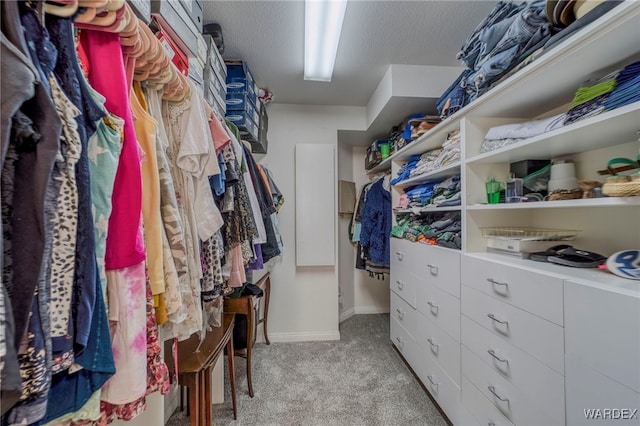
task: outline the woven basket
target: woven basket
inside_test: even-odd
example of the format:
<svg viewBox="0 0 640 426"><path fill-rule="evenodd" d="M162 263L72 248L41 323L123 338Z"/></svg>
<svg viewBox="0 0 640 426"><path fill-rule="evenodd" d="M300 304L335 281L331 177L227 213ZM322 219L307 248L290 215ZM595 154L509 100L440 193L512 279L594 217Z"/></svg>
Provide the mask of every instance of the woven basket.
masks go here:
<svg viewBox="0 0 640 426"><path fill-rule="evenodd" d="M629 182L616 183L612 183L608 182L603 185L602 189L602 193L608 196L615 197L621 197L636 196L640 195L640 181L627 181Z"/></svg>

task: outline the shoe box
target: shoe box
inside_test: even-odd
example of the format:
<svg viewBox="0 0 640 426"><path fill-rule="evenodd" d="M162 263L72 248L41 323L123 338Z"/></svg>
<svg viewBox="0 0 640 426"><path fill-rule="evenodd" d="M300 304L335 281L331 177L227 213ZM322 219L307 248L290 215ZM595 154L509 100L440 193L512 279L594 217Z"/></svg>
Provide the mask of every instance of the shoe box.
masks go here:
<svg viewBox="0 0 640 426"><path fill-rule="evenodd" d="M246 61L238 60L225 60L227 70L226 85L227 89L226 98L227 119L231 121L238 126L242 136L253 145L259 141L259 134L260 112L262 106L257 96L257 86Z"/></svg>
<svg viewBox="0 0 640 426"><path fill-rule="evenodd" d="M226 111L226 98L227 90L226 79L227 71L226 66L214 42L213 38L209 35L204 35L203 40L206 52L206 59L204 69L204 85L205 99L218 111L223 113L219 116L224 118Z"/></svg>
<svg viewBox="0 0 640 426"><path fill-rule="evenodd" d="M154 17L161 28L179 47L188 57L198 57L198 50L199 38L202 38L201 32L202 28L202 5L200 1L193 0L189 1L181 0L151 0L150 7L151 16Z"/></svg>
<svg viewBox="0 0 640 426"><path fill-rule="evenodd" d="M129 0L129 4L131 8L138 18L142 20L145 24L149 25L151 18L151 0Z"/></svg>

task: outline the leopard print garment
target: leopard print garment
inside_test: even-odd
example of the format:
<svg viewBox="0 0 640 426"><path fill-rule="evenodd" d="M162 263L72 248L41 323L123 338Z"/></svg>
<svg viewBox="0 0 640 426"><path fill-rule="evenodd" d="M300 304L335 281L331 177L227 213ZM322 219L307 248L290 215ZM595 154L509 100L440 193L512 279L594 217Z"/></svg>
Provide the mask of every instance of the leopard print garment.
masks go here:
<svg viewBox="0 0 640 426"><path fill-rule="evenodd" d="M58 114L63 122L63 131L60 139L61 145L61 150L65 163L62 174L54 177L60 184L60 191L54 220L55 224L54 230L51 272L51 296L50 301L52 337L64 336L68 333L71 310L71 302L74 282L77 224L78 196L76 183L75 166L80 157L82 146L78 133L75 119L80 113L79 109L74 106L64 94L53 77L50 78L53 100ZM73 363L73 356L69 354L62 354L58 359L54 359L53 373L57 373L61 369L68 367Z"/></svg>

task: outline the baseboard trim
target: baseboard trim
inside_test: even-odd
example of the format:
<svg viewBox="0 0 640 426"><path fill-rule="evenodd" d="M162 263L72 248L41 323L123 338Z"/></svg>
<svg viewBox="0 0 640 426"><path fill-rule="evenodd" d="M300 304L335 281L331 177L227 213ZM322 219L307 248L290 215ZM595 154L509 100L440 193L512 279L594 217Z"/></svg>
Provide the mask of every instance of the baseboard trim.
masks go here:
<svg viewBox="0 0 640 426"><path fill-rule="evenodd" d="M282 343L294 342L327 341L340 340L340 334L338 330L334 332L317 332L319 333L312 332L290 333L269 333L269 340L272 342L284 342Z"/></svg>
<svg viewBox="0 0 640 426"><path fill-rule="evenodd" d="M376 306L366 306L364 307L355 307L355 313L356 315L361 314L379 314L390 313L389 308L388 306L384 307Z"/></svg>
<svg viewBox="0 0 640 426"><path fill-rule="evenodd" d="M356 310L353 308L351 308L339 314L339 321L340 323L352 317L356 314Z"/></svg>

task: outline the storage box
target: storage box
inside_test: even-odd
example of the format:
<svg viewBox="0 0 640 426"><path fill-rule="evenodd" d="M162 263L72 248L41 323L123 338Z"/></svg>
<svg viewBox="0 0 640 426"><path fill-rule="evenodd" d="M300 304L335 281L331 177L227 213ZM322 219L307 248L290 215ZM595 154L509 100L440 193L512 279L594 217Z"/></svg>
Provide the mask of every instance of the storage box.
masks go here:
<svg viewBox="0 0 640 426"><path fill-rule="evenodd" d="M240 114L244 114L255 123L257 126L260 120L260 115L256 110L253 104L250 102L243 101L243 108L237 108L237 105L233 105L229 104L229 99L227 99L226 109L228 113Z"/></svg>
<svg viewBox="0 0 640 426"><path fill-rule="evenodd" d="M254 120L257 124L260 119L260 113L255 104L254 100L257 101L250 93L231 93L227 92L226 97L226 102L227 110L233 110L238 111L243 110L247 110L251 109L253 114L255 111L255 116Z"/></svg>
<svg viewBox="0 0 640 426"><path fill-rule="evenodd" d="M202 32L203 22L203 6L200 0L180 0L179 2L186 11L194 24L198 29L199 32ZM176 0L169 0L174 1Z"/></svg>
<svg viewBox="0 0 640 426"><path fill-rule="evenodd" d="M221 80L226 83L227 71L227 67L224 60L221 55L216 46L212 36L205 34L203 36L207 46L207 66L213 67L213 69Z"/></svg>
<svg viewBox="0 0 640 426"><path fill-rule="evenodd" d="M245 61L231 60L227 60L225 61L227 68L227 75L226 80L228 92L245 92L250 93L252 102L256 105L258 89L254 79Z"/></svg>
<svg viewBox="0 0 640 426"><path fill-rule="evenodd" d="M151 18L151 0L129 0L129 4L131 8L138 18L142 20L145 24L149 25Z"/></svg>
<svg viewBox="0 0 640 426"><path fill-rule="evenodd" d="M252 143L258 142L258 126L250 117L245 111L227 111L226 119L235 124L238 128L243 139L248 141Z"/></svg>
<svg viewBox="0 0 640 426"><path fill-rule="evenodd" d="M551 162L548 160L524 160L516 162L510 164L510 172L514 174L514 177L519 178L523 178L530 174L539 170L548 165Z"/></svg>
<svg viewBox="0 0 640 426"><path fill-rule="evenodd" d="M159 25L180 48L187 56L192 57L197 56L198 47L197 40L200 35L200 31L193 22L185 8L179 0L168 0L163 1L157 0L151 0L151 15L156 18Z"/></svg>
<svg viewBox="0 0 640 426"><path fill-rule="evenodd" d="M204 64L197 58L188 58L189 68L189 76L201 86L204 86Z"/></svg>

